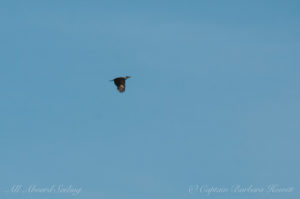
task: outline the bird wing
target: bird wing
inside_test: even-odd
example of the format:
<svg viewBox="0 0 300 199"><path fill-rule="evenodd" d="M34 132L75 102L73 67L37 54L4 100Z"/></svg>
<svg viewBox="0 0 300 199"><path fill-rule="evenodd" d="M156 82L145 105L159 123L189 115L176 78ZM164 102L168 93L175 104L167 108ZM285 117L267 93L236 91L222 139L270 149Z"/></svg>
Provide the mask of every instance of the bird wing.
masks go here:
<svg viewBox="0 0 300 199"><path fill-rule="evenodd" d="M122 84L126 85L125 84L125 79L121 77L119 78L115 78L114 81L115 85L118 86Z"/></svg>
<svg viewBox="0 0 300 199"><path fill-rule="evenodd" d="M115 85L116 85L118 90L120 91L118 92L124 92L125 90L125 78L119 77L121 78L115 78L114 81Z"/></svg>

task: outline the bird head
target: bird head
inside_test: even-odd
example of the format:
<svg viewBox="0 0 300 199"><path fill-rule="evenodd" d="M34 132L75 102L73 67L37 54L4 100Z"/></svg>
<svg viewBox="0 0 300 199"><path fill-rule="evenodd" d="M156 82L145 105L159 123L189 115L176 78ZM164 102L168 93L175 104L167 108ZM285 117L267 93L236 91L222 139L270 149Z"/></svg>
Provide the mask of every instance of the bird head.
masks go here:
<svg viewBox="0 0 300 199"><path fill-rule="evenodd" d="M130 76L126 76L125 79L131 78L130 77Z"/></svg>

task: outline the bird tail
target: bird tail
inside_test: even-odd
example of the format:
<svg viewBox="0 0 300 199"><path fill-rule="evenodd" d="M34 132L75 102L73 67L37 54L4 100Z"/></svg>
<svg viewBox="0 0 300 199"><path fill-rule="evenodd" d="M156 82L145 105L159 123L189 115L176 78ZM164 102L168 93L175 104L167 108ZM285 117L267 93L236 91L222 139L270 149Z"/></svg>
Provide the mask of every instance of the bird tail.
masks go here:
<svg viewBox="0 0 300 199"><path fill-rule="evenodd" d="M118 88L119 92L124 92L125 90L125 86L124 85L120 85Z"/></svg>

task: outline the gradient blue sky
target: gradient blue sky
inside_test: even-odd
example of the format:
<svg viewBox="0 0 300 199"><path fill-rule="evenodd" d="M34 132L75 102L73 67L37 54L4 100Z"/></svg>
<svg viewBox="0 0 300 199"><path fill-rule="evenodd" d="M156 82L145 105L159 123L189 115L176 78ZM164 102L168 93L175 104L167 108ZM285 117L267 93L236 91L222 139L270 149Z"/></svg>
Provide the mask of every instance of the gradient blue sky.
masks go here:
<svg viewBox="0 0 300 199"><path fill-rule="evenodd" d="M256 0L246 1L179 1L175 0L161 1L56 1L12 1L1 1L0 10L0 54L0 88L1 92L0 115L0 177L0 198L45 198L66 199L75 197L67 194L10 193L6 191L13 185L48 187L52 185L71 185L84 189L76 198L92 199L96 198L115 199L157 199L208 198L201 193L188 193L189 186L197 184L219 187L229 187L235 184L261 186L277 184L283 187L296 187L292 193L270 194L213 194L210 198L299 198L300 174L299 146L300 116L300 79L300 2L295 0L277 1ZM131 75L125 93L119 94L110 79L125 75Z"/></svg>

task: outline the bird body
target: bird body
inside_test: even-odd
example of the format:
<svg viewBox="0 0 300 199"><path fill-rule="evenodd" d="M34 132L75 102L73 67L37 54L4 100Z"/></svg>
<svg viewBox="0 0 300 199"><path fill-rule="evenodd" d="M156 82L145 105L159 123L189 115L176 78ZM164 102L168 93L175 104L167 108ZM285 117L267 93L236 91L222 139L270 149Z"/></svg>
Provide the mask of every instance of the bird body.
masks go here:
<svg viewBox="0 0 300 199"><path fill-rule="evenodd" d="M130 78L130 76L125 76L127 77L118 77L112 80L113 82L114 80L115 86L116 84L118 90L120 91L118 92L123 92L125 91L126 79Z"/></svg>

